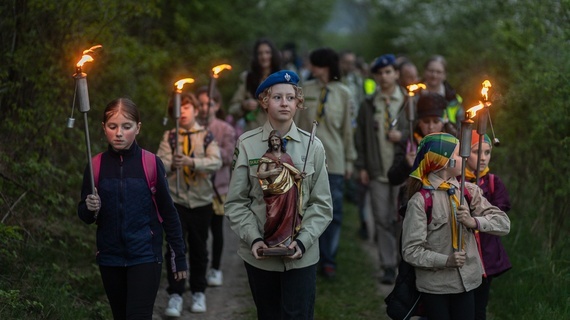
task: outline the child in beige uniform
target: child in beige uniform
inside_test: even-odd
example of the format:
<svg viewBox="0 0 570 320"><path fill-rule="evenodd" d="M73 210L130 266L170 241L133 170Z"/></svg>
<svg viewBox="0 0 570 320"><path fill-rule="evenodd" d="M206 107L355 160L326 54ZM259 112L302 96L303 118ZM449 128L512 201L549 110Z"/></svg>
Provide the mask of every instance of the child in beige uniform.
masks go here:
<svg viewBox="0 0 570 320"><path fill-rule="evenodd" d="M474 319L474 291L480 284L483 271L473 230L477 230L497 235L506 235L510 229L510 220L504 212L489 203L477 186L471 183L464 183L469 196L468 205L460 205L459 197L462 193L459 189L459 183L456 177L461 174L461 158L459 154L459 141L448 133L435 133L426 136L421 141L408 185L410 198L403 224L402 243L402 255L404 260L415 267L417 289L421 292L426 315L430 319L453 319L470 320ZM433 198L432 214L429 218L425 211L424 197L418 191L422 188L430 190ZM452 159L457 165L450 165Z"/></svg>

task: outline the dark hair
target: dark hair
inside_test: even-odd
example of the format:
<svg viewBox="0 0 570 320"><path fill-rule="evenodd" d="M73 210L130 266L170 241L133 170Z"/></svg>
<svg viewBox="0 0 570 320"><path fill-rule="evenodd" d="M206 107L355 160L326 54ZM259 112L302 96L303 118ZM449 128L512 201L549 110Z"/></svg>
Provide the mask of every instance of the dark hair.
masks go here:
<svg viewBox="0 0 570 320"><path fill-rule="evenodd" d="M272 130L269 135L268 142L268 148L267 152L270 153L272 152L272 149L271 138L275 136L279 137L281 149L282 152L286 152L285 144L283 142L281 138L281 134L276 130Z"/></svg>
<svg viewBox="0 0 570 320"><path fill-rule="evenodd" d="M255 96L255 92L260 83L263 81L262 76L262 67L259 62L258 55L258 50L261 45L265 44L269 46L271 50L271 63L270 70L269 74L275 73L281 69L281 59L280 52L272 41L266 38L259 38L255 43L253 48L253 52L250 70L247 74L246 81L246 90L253 96Z"/></svg>
<svg viewBox="0 0 570 320"><path fill-rule="evenodd" d="M217 88L218 87L214 87L213 96L213 98L215 102L220 104L221 106L223 103L222 96L220 92ZM209 93L209 87L207 86L201 86L201 87L197 89L196 93L195 94L197 100L201 94L205 94L208 95ZM217 110L216 115L218 119L224 120L226 116L225 110L221 107Z"/></svg>
<svg viewBox="0 0 570 320"><path fill-rule="evenodd" d="M329 82L334 80L339 81L341 80L340 68L339 63L339 57L337 53L333 49L329 48L321 48L315 50L311 52L309 58L312 65L319 67L329 67Z"/></svg>
<svg viewBox="0 0 570 320"><path fill-rule="evenodd" d="M134 121L139 124L140 120L140 114L137 107L133 101L127 98L118 98L108 103L104 111L103 118L103 123L106 123L111 117L120 112L124 114L127 119Z"/></svg>
<svg viewBox="0 0 570 320"><path fill-rule="evenodd" d="M194 109L198 106L198 102L195 96L191 93L183 92L185 93L181 93L181 101L180 106L190 103ZM174 118L174 97L171 97L168 107L168 112L171 117Z"/></svg>
<svg viewBox="0 0 570 320"><path fill-rule="evenodd" d="M408 199L411 199L412 196L421 189L423 185L421 181L415 178L409 177L406 182L407 196Z"/></svg>
<svg viewBox="0 0 570 320"><path fill-rule="evenodd" d="M198 88L195 93L195 97L197 98L202 94L210 95L209 94L209 87L207 86L202 86ZM215 86L212 95L214 96L212 97L215 102L221 104L222 104L222 97L220 92Z"/></svg>

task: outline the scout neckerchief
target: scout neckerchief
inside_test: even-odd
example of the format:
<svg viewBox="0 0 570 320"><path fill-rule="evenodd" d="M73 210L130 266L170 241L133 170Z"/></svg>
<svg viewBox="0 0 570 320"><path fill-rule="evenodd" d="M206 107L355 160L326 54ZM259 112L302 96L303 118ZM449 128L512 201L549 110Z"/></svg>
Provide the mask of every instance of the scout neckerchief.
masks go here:
<svg viewBox="0 0 570 320"><path fill-rule="evenodd" d="M200 131L193 129L189 130L180 130L179 133L184 137L183 142L183 154L192 158L194 157L194 145L192 145L190 135ZM183 166L184 177L185 183L186 181L187 186L190 186L190 182L194 180L195 172L191 170L190 166Z"/></svg>
<svg viewBox="0 0 570 320"><path fill-rule="evenodd" d="M417 154L410 177L420 180L424 188L429 189L434 189L428 178L429 173L445 168L448 162L459 142L459 140L450 134L444 133L434 133L425 136L420 143ZM438 188L438 190L444 190L448 193L451 211L452 244L455 250L459 247L457 223L456 222L456 212L459 205L459 200L456 194L455 188L447 182L443 182ZM464 241L462 238L462 243L461 247L463 247Z"/></svg>
<svg viewBox="0 0 570 320"><path fill-rule="evenodd" d="M461 244L461 249L458 249L458 226L456 218L457 210L460 204L455 187L448 182L444 181L438 188L438 190L442 190L446 191L449 197L450 211L451 220L452 242L453 248L456 250L460 250L464 248L465 244L465 239L462 235Z"/></svg>
<svg viewBox="0 0 570 320"><path fill-rule="evenodd" d="M474 172L467 168L465 170L465 177L467 181L474 182L476 181L476 177ZM478 177L481 178L487 174L490 170L488 166L485 169L477 174L480 176Z"/></svg>
<svg viewBox="0 0 570 320"><path fill-rule="evenodd" d="M321 90L319 98L319 104L317 110L317 121L321 123L324 119L325 115L325 105L327 101L329 90L326 85L325 86L321 88Z"/></svg>

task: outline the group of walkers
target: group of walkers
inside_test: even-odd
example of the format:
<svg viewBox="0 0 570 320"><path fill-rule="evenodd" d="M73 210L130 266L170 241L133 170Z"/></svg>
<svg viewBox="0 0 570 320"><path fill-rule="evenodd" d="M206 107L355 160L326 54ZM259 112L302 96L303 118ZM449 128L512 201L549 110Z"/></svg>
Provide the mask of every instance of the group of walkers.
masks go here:
<svg viewBox="0 0 570 320"><path fill-rule="evenodd" d="M110 147L102 154L93 189L89 169L85 171L78 213L83 222L97 224L97 260L114 319L151 319L164 260L166 267L169 299L164 315L171 317L182 316L188 277L191 302L190 312L207 312L205 288L224 284L221 263L224 218L239 238L238 254L243 260L259 319L313 319L317 273L330 280L343 275L336 262L343 218L343 202L351 185L358 203L362 237L373 237L377 246L382 284L395 284L398 265L402 259L415 267L417 289L423 293L424 316L430 319L485 319L491 280L511 267L499 236L509 233L509 197L503 182L488 170L492 147L489 137L473 134L472 150L465 169L465 189L460 191L461 163L457 134L464 111L461 98L446 80L446 61L439 55L426 61L422 80L414 63L406 58L383 53L367 66L351 51L338 52L326 47L311 51L303 65L290 45L283 55L270 39L259 39L254 45L250 69L240 74L240 81L225 114L219 91L202 87L170 101L169 112L178 122L177 128L165 132L149 172L146 152L135 141L141 127L138 107L125 97L110 102L105 110L102 125ZM406 86L421 82L427 87L416 94L413 115L408 110L409 97ZM369 235L365 215L372 214L375 234ZM407 203L405 218L398 214L399 207ZM211 251L207 246L209 233L213 235ZM163 257L163 236L167 243Z"/></svg>

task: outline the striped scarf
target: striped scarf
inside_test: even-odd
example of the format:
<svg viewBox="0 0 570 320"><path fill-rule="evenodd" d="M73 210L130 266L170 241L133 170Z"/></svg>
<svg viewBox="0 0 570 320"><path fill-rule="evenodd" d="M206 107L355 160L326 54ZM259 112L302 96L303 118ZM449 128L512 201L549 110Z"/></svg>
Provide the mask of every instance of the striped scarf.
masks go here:
<svg viewBox="0 0 570 320"><path fill-rule="evenodd" d="M444 168L447 164L455 149L459 142L460 141L451 134L443 133L434 133L426 136L421 140L414 163L410 177L420 180L424 186L429 186L431 185L428 179L429 173L437 171Z"/></svg>

